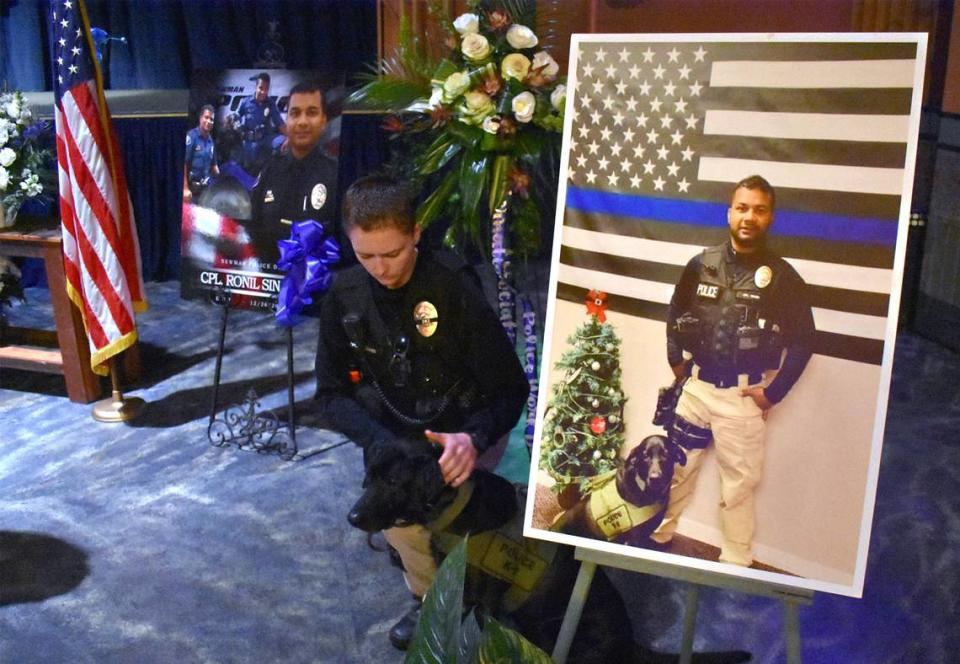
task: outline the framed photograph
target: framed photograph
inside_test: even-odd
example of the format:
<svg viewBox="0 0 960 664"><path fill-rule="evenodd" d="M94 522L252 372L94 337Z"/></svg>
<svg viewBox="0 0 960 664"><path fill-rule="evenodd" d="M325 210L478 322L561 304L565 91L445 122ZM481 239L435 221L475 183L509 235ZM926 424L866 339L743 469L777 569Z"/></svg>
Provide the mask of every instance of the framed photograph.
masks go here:
<svg viewBox="0 0 960 664"><path fill-rule="evenodd" d="M526 536L735 576L857 597L862 594L892 364L918 135L926 44L925 34L744 34L574 35L572 43L559 195L538 411L525 526Z"/></svg>
<svg viewBox="0 0 960 664"><path fill-rule="evenodd" d="M336 172L339 153L341 110L345 92L342 73L317 71L232 69L194 71L190 93L189 128L186 136L183 181L181 295L186 298L208 298L212 292L230 298L231 307L274 310L283 274L277 267L277 240L290 238L292 219L271 223L257 218L260 208L252 198L262 170L272 160L288 156L287 117L291 91L297 84L308 82L320 84L326 120L315 151L321 155L324 176L306 184L301 217L329 223L336 216ZM258 195L269 204L274 200L274 191L263 191Z"/></svg>

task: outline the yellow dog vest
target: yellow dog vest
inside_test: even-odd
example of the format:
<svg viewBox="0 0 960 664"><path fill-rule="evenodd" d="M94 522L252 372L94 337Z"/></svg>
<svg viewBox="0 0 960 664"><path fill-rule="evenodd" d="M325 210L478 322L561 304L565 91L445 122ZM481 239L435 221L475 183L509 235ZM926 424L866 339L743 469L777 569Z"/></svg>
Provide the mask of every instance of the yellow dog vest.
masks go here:
<svg viewBox="0 0 960 664"><path fill-rule="evenodd" d="M470 535L467 547L467 563L496 578L511 584L503 597L503 608L509 612L521 606L536 587L555 555L556 544L524 538L522 534L522 511L518 510L517 515L498 530L482 532ZM454 503L436 520L427 525L432 534L433 541L442 552L449 553L463 537L443 530L460 514L472 495L473 485L469 481L460 487Z"/></svg>
<svg viewBox="0 0 960 664"><path fill-rule="evenodd" d="M619 493L615 479L617 471L614 470L597 477L591 483L592 490L588 505L590 515L609 541L610 540L647 522L663 509L663 504L659 502L643 506L637 506L626 501Z"/></svg>

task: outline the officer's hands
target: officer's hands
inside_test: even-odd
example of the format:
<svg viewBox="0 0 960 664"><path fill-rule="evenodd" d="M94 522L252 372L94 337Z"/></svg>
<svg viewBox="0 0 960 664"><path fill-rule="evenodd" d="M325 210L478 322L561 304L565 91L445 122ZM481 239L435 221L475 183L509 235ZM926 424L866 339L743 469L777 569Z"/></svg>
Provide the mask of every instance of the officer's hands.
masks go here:
<svg viewBox="0 0 960 664"><path fill-rule="evenodd" d="M475 466L478 453L472 442L471 436L466 433L440 433L428 430L424 433L428 440L443 446L443 451L439 459L439 463L445 482L453 487L458 487L470 477Z"/></svg>
<svg viewBox="0 0 960 664"><path fill-rule="evenodd" d="M690 360L684 360L676 365L670 366L673 372L676 380L680 380L687 375L687 370Z"/></svg>
<svg viewBox="0 0 960 664"><path fill-rule="evenodd" d="M762 386L753 386L741 390L741 396L750 396L756 404L763 412L763 419L766 419L770 408L772 408L774 404L767 399Z"/></svg>

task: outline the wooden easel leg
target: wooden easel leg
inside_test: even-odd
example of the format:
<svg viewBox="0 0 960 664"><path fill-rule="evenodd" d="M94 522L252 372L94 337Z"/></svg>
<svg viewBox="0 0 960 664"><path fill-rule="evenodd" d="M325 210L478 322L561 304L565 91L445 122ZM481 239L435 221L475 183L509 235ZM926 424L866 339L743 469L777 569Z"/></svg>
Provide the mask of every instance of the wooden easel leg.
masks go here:
<svg viewBox="0 0 960 664"><path fill-rule="evenodd" d="M582 561L566 612L562 623L552 655L552 658L556 664L565 664L584 606L596 568L596 564L589 561Z"/></svg>
<svg viewBox="0 0 960 664"><path fill-rule="evenodd" d="M687 583L687 591L685 600L684 621L683 631L680 654L680 664L690 664L692 660L693 646L695 627L698 610L700 586L695 583Z"/></svg>
<svg viewBox="0 0 960 664"><path fill-rule="evenodd" d="M787 664L801 664L800 633L798 607L797 603L785 598L783 599L784 613L784 620L786 655Z"/></svg>

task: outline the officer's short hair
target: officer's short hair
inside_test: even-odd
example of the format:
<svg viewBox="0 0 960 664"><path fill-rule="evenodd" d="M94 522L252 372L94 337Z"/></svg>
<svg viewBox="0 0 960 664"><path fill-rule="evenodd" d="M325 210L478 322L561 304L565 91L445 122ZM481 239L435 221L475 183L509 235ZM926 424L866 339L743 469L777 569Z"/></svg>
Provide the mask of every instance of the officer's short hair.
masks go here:
<svg viewBox="0 0 960 664"><path fill-rule="evenodd" d="M357 180L349 187L344 197L342 224L345 232L349 233L353 228L359 228L364 231L370 231L387 226L394 226L406 234L413 234L415 226L415 217L412 191L407 183L393 176L377 174L364 177Z"/></svg>
<svg viewBox="0 0 960 664"><path fill-rule="evenodd" d="M251 81L258 81L262 80L269 86L271 82L271 78L269 73L265 72L261 72L255 76L250 78Z"/></svg>
<svg viewBox="0 0 960 664"><path fill-rule="evenodd" d="M770 198L771 208L775 208L776 197L774 188L766 179L759 175L751 175L739 181L731 191L731 201L736 194L736 191L741 188L745 188L751 190L759 190L764 193Z"/></svg>
<svg viewBox="0 0 960 664"><path fill-rule="evenodd" d="M200 109L199 113L198 118L202 117L205 112L209 111L215 117L216 114L214 106L210 104L204 104Z"/></svg>
<svg viewBox="0 0 960 664"><path fill-rule="evenodd" d="M306 81L302 81L293 86L289 92L289 97L291 97L295 94L306 94L319 93L321 104L321 109L326 117L328 115L327 111L324 90L320 83L314 80L308 80Z"/></svg>

